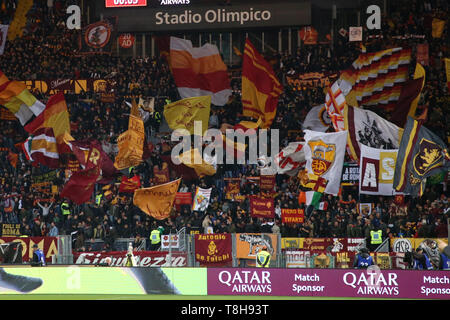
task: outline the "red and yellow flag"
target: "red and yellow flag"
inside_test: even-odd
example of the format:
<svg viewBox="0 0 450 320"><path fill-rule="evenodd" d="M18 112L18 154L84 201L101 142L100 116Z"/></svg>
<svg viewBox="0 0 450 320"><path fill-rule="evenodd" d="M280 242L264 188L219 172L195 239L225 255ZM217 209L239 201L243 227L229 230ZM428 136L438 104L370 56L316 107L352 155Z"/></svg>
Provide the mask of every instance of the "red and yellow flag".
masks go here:
<svg viewBox="0 0 450 320"><path fill-rule="evenodd" d="M64 94L61 92L50 97L43 112L31 122L25 126L25 130L31 133L35 132L38 128L52 128L58 147L59 153L67 153L71 152L64 140L64 137L70 135L70 126L69 115L65 99Z"/></svg>
<svg viewBox="0 0 450 320"><path fill-rule="evenodd" d="M13 80L9 80L7 76L2 72L0 70L0 104L6 107L20 122L24 126L35 116L40 115L46 106L35 98L26 87L24 83Z"/></svg>
<svg viewBox="0 0 450 320"><path fill-rule="evenodd" d="M158 220L163 220L169 217L172 209L179 186L181 179L177 179L177 180L164 184L148 188L144 188L140 189L134 191L133 204L140 208L142 211Z"/></svg>
<svg viewBox="0 0 450 320"><path fill-rule="evenodd" d="M122 177L121 183L119 187L119 192L129 193L133 193L136 189L140 188L141 184L140 178L139 175L136 175L130 178L123 176Z"/></svg>
<svg viewBox="0 0 450 320"><path fill-rule="evenodd" d="M262 122L261 127L264 129L270 127L275 117L276 113L279 95L283 92L283 88L269 63L265 60L247 38L245 45L242 72L242 93L243 115L257 119L261 118Z"/></svg>

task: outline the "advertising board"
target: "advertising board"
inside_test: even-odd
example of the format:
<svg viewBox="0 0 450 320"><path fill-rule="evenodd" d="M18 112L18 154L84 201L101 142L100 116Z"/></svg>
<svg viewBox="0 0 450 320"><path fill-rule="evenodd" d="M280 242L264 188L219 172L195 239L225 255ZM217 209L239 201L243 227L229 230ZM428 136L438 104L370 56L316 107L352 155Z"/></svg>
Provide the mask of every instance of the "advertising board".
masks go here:
<svg viewBox="0 0 450 320"><path fill-rule="evenodd" d="M110 294L164 294L187 295L206 295L206 268L179 268L103 267L62 266L52 267L22 267L0 268L0 294Z"/></svg>
<svg viewBox="0 0 450 320"><path fill-rule="evenodd" d="M444 271L387 270L374 269L372 270L340 269L256 269L246 268L242 269L224 268L210 268L208 272L208 295L237 295L284 296L306 296L339 297L422 299L450 299L450 276L448 272Z"/></svg>

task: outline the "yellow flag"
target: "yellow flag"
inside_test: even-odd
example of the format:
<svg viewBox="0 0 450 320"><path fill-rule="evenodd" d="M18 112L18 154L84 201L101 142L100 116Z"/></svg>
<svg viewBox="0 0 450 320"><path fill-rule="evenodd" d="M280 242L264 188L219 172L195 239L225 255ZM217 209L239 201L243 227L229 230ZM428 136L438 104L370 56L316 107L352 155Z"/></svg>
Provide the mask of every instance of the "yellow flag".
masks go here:
<svg viewBox="0 0 450 320"><path fill-rule="evenodd" d="M139 165L142 161L144 141L145 139L144 125L142 120L138 117L130 115L129 121L129 125L128 130L118 136L117 143L119 151L115 159L114 166L119 170Z"/></svg>
<svg viewBox="0 0 450 320"><path fill-rule="evenodd" d="M185 165L189 167L194 169L197 174L200 178L206 175L210 176L215 174L216 170L214 166L204 161L198 149L195 148L185 152L178 156L180 161Z"/></svg>
<svg viewBox="0 0 450 320"><path fill-rule="evenodd" d="M139 107L134 98L132 101L132 103L130 113L132 115L136 117L140 118Z"/></svg>
<svg viewBox="0 0 450 320"><path fill-rule="evenodd" d="M185 129L191 133L189 134L194 134L194 121L202 121L202 129L201 136L203 132L208 129L209 118L210 114L211 96L202 96L200 97L196 97L186 98L169 104L164 107L164 116L169 126L172 130L181 129Z"/></svg>
<svg viewBox="0 0 450 320"><path fill-rule="evenodd" d="M144 188L138 189L134 191L133 204L140 208L142 211L158 220L163 220L169 217L179 186L181 179L177 179L177 180L167 183L148 188Z"/></svg>
<svg viewBox="0 0 450 320"><path fill-rule="evenodd" d="M445 26L445 22L446 21L435 18L432 21L432 37L435 38L441 38Z"/></svg>
<svg viewBox="0 0 450 320"><path fill-rule="evenodd" d="M445 62L446 74L447 82L450 82L450 60L449 58L445 58L444 60Z"/></svg>
<svg viewBox="0 0 450 320"><path fill-rule="evenodd" d="M419 63L416 64L415 72L413 78L414 79L419 79L423 77L422 85L422 89L421 90L423 89L425 81L425 74L426 74L425 70L421 64ZM410 109L408 115L414 118L420 97L420 91L419 94L417 96L411 103Z"/></svg>

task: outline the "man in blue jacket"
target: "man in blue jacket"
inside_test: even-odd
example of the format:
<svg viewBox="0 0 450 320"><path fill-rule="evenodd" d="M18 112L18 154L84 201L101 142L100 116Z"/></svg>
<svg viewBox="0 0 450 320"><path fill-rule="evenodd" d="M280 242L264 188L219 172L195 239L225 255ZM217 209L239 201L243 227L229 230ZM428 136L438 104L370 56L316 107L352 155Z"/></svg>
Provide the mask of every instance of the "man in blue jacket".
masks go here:
<svg viewBox="0 0 450 320"><path fill-rule="evenodd" d="M450 246L446 246L443 250L443 251L440 255L440 264L439 269L441 270L445 270L450 271Z"/></svg>
<svg viewBox="0 0 450 320"><path fill-rule="evenodd" d="M34 266L44 266L46 265L45 260L45 255L41 249L39 249L37 244L34 244L33 247L33 258L31 262L31 265Z"/></svg>
<svg viewBox="0 0 450 320"><path fill-rule="evenodd" d="M433 270L433 267L427 255L421 246L419 246L413 254L413 264L412 268L418 270Z"/></svg>
<svg viewBox="0 0 450 320"><path fill-rule="evenodd" d="M375 264L373 259L372 256L370 256L368 249L364 247L365 248L361 248L359 254L356 255L354 262L353 267L359 269L366 269L370 266Z"/></svg>

